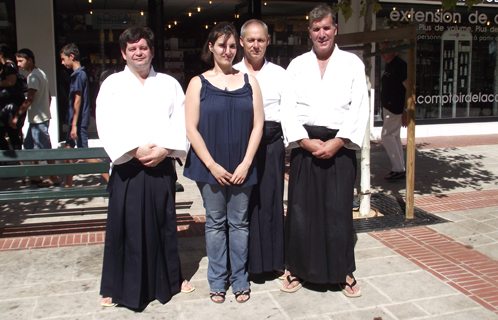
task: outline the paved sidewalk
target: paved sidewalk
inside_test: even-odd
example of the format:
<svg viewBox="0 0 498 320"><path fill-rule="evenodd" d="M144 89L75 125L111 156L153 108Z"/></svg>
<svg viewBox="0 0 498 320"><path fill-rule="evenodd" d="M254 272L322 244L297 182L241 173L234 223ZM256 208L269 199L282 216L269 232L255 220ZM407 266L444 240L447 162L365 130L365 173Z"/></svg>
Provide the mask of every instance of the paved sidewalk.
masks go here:
<svg viewBox="0 0 498 320"><path fill-rule="evenodd" d="M281 281L270 277L253 279L251 300L244 304L237 303L230 291L225 304L217 305L208 300L207 263L203 233L204 217L201 199L194 183L178 175L186 191L177 195L180 250L184 276L191 279L196 288L192 294L177 294L166 306L154 301L143 313L135 313L124 308L102 308L98 303L107 199L102 198L1 204L0 221L0 319L298 319L498 319L498 135L464 137L444 137L417 139L415 206L449 220L449 222L435 225L358 234L356 246L357 276L364 296L349 300L334 286L321 286L308 284L293 295L279 291ZM405 196L405 181L386 181L382 178L391 168L381 145L373 141L371 161L372 190L392 195L400 199ZM97 176L79 176L80 183L102 183ZM1 180L0 187L20 187L16 181Z"/></svg>

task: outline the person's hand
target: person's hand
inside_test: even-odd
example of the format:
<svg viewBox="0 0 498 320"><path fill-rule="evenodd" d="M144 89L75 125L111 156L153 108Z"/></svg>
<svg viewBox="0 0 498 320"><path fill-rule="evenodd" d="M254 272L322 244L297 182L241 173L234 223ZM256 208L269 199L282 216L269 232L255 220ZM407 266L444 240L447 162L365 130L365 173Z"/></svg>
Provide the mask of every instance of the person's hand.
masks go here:
<svg viewBox="0 0 498 320"><path fill-rule="evenodd" d="M152 152L148 155L138 157L138 148L137 150L137 154L138 160L142 162L145 166L151 167L155 167L156 166L164 160L170 152L169 150L161 147L159 147L155 144L153 144L153 143L148 145L151 151Z"/></svg>
<svg viewBox="0 0 498 320"><path fill-rule="evenodd" d="M339 138L335 138L329 140L325 142L321 148L314 152L312 152L312 155L320 159L329 159L331 158L344 146L345 142L343 139Z"/></svg>
<svg viewBox="0 0 498 320"><path fill-rule="evenodd" d="M151 149L150 145L146 144L148 145L143 145L137 148L135 152L135 157L138 159L142 157L144 157L149 155L152 153L152 149Z"/></svg>
<svg viewBox="0 0 498 320"><path fill-rule="evenodd" d="M239 185L242 184L247 176L248 171L250 166L246 165L248 164L240 163L234 172L230 181L233 184Z"/></svg>
<svg viewBox="0 0 498 320"><path fill-rule="evenodd" d="M319 139L309 139L305 138L300 141L300 146L306 150L312 153L320 149L325 143Z"/></svg>
<svg viewBox="0 0 498 320"><path fill-rule="evenodd" d="M77 130L77 126L74 126L73 124L71 131L71 133L70 134L72 139L74 140L78 140Z"/></svg>
<svg viewBox="0 0 498 320"><path fill-rule="evenodd" d="M404 110L401 118L402 126L403 127L405 127L406 129L407 125L407 112L408 111Z"/></svg>
<svg viewBox="0 0 498 320"><path fill-rule="evenodd" d="M13 118L10 124L10 127L14 129L17 129L17 125L18 119L17 113Z"/></svg>
<svg viewBox="0 0 498 320"><path fill-rule="evenodd" d="M208 169L213 176L220 185L222 185L226 186L230 185L230 181L232 178L232 174L227 171L220 165L216 163L215 163L208 167Z"/></svg>

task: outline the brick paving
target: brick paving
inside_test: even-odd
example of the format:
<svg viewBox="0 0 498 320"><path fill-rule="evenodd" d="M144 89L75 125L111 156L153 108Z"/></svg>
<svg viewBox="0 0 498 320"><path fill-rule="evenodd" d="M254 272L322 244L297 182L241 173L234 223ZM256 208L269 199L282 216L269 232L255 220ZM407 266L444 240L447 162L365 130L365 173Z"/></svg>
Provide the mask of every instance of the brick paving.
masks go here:
<svg viewBox="0 0 498 320"><path fill-rule="evenodd" d="M469 297L486 308L498 314L498 262L475 250L427 227L416 227L414 228L390 230L370 233L371 236L407 259Z"/></svg>
<svg viewBox="0 0 498 320"><path fill-rule="evenodd" d="M100 220L39 223L33 223L20 226L5 227L0 234L0 252L4 251L48 248L72 246L104 244L106 219L98 219ZM192 216L189 214L177 214L177 223L178 237L191 237L204 235L205 216Z"/></svg>
<svg viewBox="0 0 498 320"><path fill-rule="evenodd" d="M485 190L481 191L464 192L454 193L450 193L431 195L417 196L414 200L415 206L426 211L434 214L453 211L460 211L474 209L494 207L498 207L498 190Z"/></svg>

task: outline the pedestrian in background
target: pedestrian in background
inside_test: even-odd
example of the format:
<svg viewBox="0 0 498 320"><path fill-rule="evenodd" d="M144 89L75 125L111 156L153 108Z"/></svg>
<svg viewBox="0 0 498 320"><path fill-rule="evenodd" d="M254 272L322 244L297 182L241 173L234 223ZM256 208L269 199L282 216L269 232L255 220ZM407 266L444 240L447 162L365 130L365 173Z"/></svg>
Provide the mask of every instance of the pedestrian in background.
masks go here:
<svg viewBox="0 0 498 320"><path fill-rule="evenodd" d="M17 127L17 122L22 121L22 117L26 112L29 124L26 136L24 140L24 149L51 149L52 145L48 131L51 117L50 107L51 99L48 80L46 74L36 66L34 53L29 49L25 48L20 50L15 54L18 66L23 70L30 72L27 78L28 88L27 97L23 102L11 123L11 127ZM39 187L48 187L61 184L57 176L52 176L48 179L44 180L40 177L29 177L28 179ZM56 161L49 160L48 164L54 164Z"/></svg>
<svg viewBox="0 0 498 320"><path fill-rule="evenodd" d="M0 149L5 150L9 150L9 145L5 138L6 133L8 136L13 150L20 150L22 147L22 128L24 124L25 113L18 119L15 126L11 126L11 123L15 115L25 98L22 89L17 81L18 70L16 62L14 64L13 54L10 48L7 44L2 43L0 46L0 102Z"/></svg>
<svg viewBox="0 0 498 320"><path fill-rule="evenodd" d="M381 55L382 60L386 61L385 70L381 79L381 105L383 108L383 124L381 136L382 142L391 162L391 171L384 178L387 180L402 179L406 178L405 163L403 149L400 137L400 130L402 126L406 127L407 123L406 112L407 65L407 63L396 55L396 52L388 52ZM380 44L380 50L385 50L396 46L395 42L384 42Z"/></svg>
<svg viewBox="0 0 498 320"><path fill-rule="evenodd" d="M87 75L85 71L85 67L82 67L80 61L80 53L78 48L73 42L64 46L59 52L62 65L71 70L69 94L69 105L66 113L65 124L69 125L65 143L65 148L73 148L76 146L79 148L88 148L88 141L87 130L90 123L90 117L89 84ZM66 175L65 187L73 187L73 175ZM109 179L109 175L106 173L102 174L107 183ZM99 162L95 159L85 159L85 162ZM66 160L66 163L72 163L74 160Z"/></svg>

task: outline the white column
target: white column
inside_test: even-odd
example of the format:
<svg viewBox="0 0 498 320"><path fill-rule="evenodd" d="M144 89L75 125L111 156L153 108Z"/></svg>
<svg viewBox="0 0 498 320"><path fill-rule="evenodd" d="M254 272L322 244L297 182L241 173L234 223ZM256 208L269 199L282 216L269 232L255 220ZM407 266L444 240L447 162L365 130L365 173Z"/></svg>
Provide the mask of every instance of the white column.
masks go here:
<svg viewBox="0 0 498 320"><path fill-rule="evenodd" d="M34 52L36 66L45 72L49 82L51 97L51 112L52 118L50 124L49 133L51 138L52 146L57 149L58 143L58 123L56 79L56 59L58 55L55 48L54 16L53 9L53 0L15 0L17 44L18 49L24 48L28 48ZM27 120L23 129L27 130Z"/></svg>

